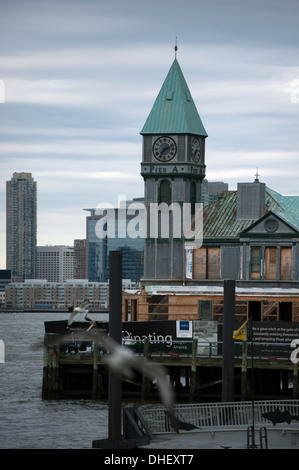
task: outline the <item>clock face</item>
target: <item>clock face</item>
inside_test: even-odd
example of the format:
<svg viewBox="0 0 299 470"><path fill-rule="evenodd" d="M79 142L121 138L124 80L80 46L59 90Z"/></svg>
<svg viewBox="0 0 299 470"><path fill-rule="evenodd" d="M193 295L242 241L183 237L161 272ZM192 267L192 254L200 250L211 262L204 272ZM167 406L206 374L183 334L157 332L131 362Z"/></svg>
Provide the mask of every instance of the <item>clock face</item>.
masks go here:
<svg viewBox="0 0 299 470"><path fill-rule="evenodd" d="M153 147L153 153L156 159L162 162L167 162L173 159L176 154L177 149L176 144L172 138L166 136L162 136L155 141Z"/></svg>
<svg viewBox="0 0 299 470"><path fill-rule="evenodd" d="M191 153L192 151L192 158L195 163L197 163L200 159L200 153L201 149L200 146L200 141L198 138L194 138L192 142Z"/></svg>

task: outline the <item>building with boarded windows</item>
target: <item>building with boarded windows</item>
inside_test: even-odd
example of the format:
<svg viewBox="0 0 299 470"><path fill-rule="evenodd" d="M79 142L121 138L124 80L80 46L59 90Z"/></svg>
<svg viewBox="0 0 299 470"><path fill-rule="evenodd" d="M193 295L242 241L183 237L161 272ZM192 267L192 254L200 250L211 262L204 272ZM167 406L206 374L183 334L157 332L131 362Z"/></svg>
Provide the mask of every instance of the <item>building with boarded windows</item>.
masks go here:
<svg viewBox="0 0 299 470"><path fill-rule="evenodd" d="M174 319L179 320L187 319L192 320L199 319L221 321L223 313L223 279L236 279L236 293L235 320L242 322L250 316L256 321L272 321L299 322L299 196L283 196L257 180L252 183L239 183L236 191L226 191L220 193L217 201L204 208L203 217L203 246L192 251L192 269L183 280L143 280L143 290L130 295L124 294L124 316L126 319L129 311L136 320Z"/></svg>
<svg viewBox="0 0 299 470"><path fill-rule="evenodd" d="M139 291L123 291L123 319L135 321L176 320L201 320L222 322L223 312L223 282L218 285L184 285L180 286L168 285L146 286ZM299 288L281 287L272 287L264 285L259 288L253 287L241 287L237 285L235 296L235 322L241 324L250 317L255 322L283 321L286 325L290 322L299 322Z"/></svg>
<svg viewBox="0 0 299 470"><path fill-rule="evenodd" d="M219 192L217 200L203 208L202 224L195 230L202 230L203 243L186 250L188 238L181 236L146 238L144 249L144 274L139 291L123 292L123 320L149 321L154 320L208 320L221 321L223 313L223 280L236 279L236 300L235 319L241 322L250 316L256 321L281 320L287 322L299 322L299 196L284 196L267 187L257 176L254 182L238 183L237 190ZM181 207L201 201L202 187L205 176L205 152L207 135L179 65L175 58L142 130L143 147L141 169L145 190L144 196L146 209L152 203L177 204Z"/></svg>
<svg viewBox="0 0 299 470"><path fill-rule="evenodd" d="M193 265L192 280L210 280L231 279L251 281L284 281L284 285L290 285L299 279L299 196L282 196L257 180L252 183L239 183L236 191L228 191L220 194L218 201L206 207L204 211L203 226L204 241L201 248L194 250L192 259Z"/></svg>

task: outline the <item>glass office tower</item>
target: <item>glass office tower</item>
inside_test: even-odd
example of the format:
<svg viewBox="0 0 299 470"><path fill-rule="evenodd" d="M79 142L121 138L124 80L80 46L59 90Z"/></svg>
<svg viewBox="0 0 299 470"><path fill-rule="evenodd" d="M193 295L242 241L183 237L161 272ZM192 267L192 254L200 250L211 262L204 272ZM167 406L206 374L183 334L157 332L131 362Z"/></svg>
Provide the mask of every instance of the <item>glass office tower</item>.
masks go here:
<svg viewBox="0 0 299 470"><path fill-rule="evenodd" d="M109 251L122 251L122 279L129 279L133 282L139 282L144 270L143 264L144 244L144 236L135 236L143 233L143 215L140 210L140 216L136 228L136 214L130 216L126 210L117 208L109 210L111 211L98 216L98 209L85 209L90 211L90 216L87 216L87 228L86 226L88 278L90 282L107 282L109 279ZM103 231L103 236L100 235Z"/></svg>

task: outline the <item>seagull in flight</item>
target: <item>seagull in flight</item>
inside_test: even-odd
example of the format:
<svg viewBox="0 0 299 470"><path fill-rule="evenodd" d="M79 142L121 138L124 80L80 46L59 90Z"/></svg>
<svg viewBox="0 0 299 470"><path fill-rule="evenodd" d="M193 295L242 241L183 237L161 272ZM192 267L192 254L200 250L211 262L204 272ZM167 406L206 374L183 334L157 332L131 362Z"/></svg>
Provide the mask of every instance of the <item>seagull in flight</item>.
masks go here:
<svg viewBox="0 0 299 470"><path fill-rule="evenodd" d="M136 356L133 351L128 348L123 346L116 341L103 330L95 330L93 327L97 324L93 321L87 330L83 331L72 331L54 338L47 340L50 345L58 344L61 342L73 341L77 339L93 341L96 348L98 343L102 348L106 350L107 354L102 356L102 360L112 372L122 377L130 379L134 378L134 371L142 374L151 381L156 380L161 401L169 418L171 425L175 432L179 432L179 427L180 423L175 414L174 405L174 394L172 389L167 380L166 370L163 366L149 362L148 358ZM44 342L38 342L30 348L34 351L44 346ZM82 313L82 305L81 311L76 313Z"/></svg>
<svg viewBox="0 0 299 470"><path fill-rule="evenodd" d="M134 378L134 371L141 373L151 381L156 380L161 400L166 409L168 415L173 429L178 433L178 421L175 415L174 408L174 400L173 391L167 380L165 367L151 363L146 358L137 356L129 349L121 345L105 332L100 330L93 330L92 325L86 331L80 332L73 332L70 334L63 335L63 342L69 338L73 340L76 338L81 339L86 339L94 341L107 351L106 355L102 356L102 360L108 367L111 371L120 376L130 379Z"/></svg>
<svg viewBox="0 0 299 470"><path fill-rule="evenodd" d="M68 326L70 326L73 322L75 317L80 313L85 314L85 320L90 321L91 321L87 316L88 312L87 308L89 304L89 300L85 300L82 304L74 308L74 306L69 307L68 309L71 313L68 320Z"/></svg>

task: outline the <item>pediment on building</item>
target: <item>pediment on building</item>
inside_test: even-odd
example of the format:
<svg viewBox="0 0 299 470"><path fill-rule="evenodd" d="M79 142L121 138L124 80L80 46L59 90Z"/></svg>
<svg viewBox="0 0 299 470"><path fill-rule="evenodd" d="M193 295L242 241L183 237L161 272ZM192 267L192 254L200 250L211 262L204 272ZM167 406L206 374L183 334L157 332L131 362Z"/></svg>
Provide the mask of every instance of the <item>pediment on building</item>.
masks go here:
<svg viewBox="0 0 299 470"><path fill-rule="evenodd" d="M258 220L254 222L248 227L240 233L240 237L257 236L269 236L269 238L273 237L286 236L299 236L299 230L292 221L286 219L283 213L277 213L270 211Z"/></svg>

